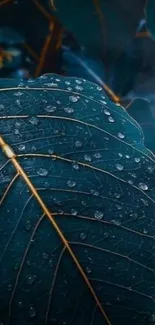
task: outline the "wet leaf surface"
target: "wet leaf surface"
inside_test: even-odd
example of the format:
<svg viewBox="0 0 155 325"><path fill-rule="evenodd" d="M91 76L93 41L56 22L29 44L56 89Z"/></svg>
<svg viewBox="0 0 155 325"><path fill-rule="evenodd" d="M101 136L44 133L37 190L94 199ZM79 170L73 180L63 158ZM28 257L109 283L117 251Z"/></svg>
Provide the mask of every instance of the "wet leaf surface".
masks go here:
<svg viewBox="0 0 155 325"><path fill-rule="evenodd" d="M51 75L45 75L34 81L18 83L12 80L0 80L0 142L3 147L0 153L0 287L0 320L2 324L19 325L31 324L96 325L104 324L121 325L152 324L155 305L154 299L155 291L154 256L155 252L154 238L155 230L154 208L155 204L155 160L153 154L144 147L143 133L136 121L132 119L122 107L111 102L99 86L77 78L67 78ZM73 255L60 239L60 235L70 247ZM7 144L15 151L15 156L8 149ZM89 283L95 295L90 292ZM77 267L75 258L81 268ZM56 232L54 221L58 228ZM49 220L49 213L53 219Z"/></svg>

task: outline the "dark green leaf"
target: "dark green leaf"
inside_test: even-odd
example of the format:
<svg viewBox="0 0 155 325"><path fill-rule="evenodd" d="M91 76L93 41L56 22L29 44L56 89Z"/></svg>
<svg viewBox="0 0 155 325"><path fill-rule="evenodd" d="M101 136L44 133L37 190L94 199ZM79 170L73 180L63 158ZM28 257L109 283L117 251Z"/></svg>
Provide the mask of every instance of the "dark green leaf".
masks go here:
<svg viewBox="0 0 155 325"><path fill-rule="evenodd" d="M128 112L141 126L143 130L144 134L144 140L146 147L150 149L154 154L155 152L155 116L154 116L152 107L151 103L147 100L137 98L139 99L135 99L127 108Z"/></svg>
<svg viewBox="0 0 155 325"><path fill-rule="evenodd" d="M127 113L122 107L111 103L100 87L80 79L47 75L36 80L18 84L12 80L0 80L0 142L4 148L0 152L0 192L1 198L0 217L0 323L14 325L36 324L61 325L107 325L108 323L96 304L95 300L81 274L48 218L43 213L41 206L28 186L22 174L18 175L16 168L21 166L48 209L53 215L55 221L68 242L98 298L112 325L151 325L154 318L155 303L154 244L155 222L154 218L155 198L155 162L153 154L144 147L142 129ZM16 159L7 159L8 150L3 140L16 152Z"/></svg>
<svg viewBox="0 0 155 325"><path fill-rule="evenodd" d="M155 13L155 1L153 0L147 0L146 2L146 6L145 10L147 25L148 30L151 36L151 37L155 38L155 19L154 21Z"/></svg>
<svg viewBox="0 0 155 325"><path fill-rule="evenodd" d="M140 0L137 1L131 0L122 1L118 0L84 0L73 1L67 0L54 0L54 2L56 9L53 13L58 19L68 30L74 34L79 43L85 46L89 53L101 58L105 57L108 61L112 55L113 58L117 56L129 46L135 35L138 23L143 14L144 1ZM107 57L107 52L110 56Z"/></svg>

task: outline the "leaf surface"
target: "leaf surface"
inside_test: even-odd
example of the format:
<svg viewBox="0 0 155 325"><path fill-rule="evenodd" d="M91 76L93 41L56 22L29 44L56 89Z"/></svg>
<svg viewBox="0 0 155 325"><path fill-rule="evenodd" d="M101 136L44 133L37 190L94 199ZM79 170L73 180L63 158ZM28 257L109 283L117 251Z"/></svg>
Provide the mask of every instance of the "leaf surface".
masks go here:
<svg viewBox="0 0 155 325"><path fill-rule="evenodd" d="M31 80L19 84L13 80L0 80L0 142L1 146L0 157L0 295L0 319L2 323L13 325L35 324L98 325L102 324L123 325L152 324L155 305L154 244L155 222L154 218L155 182L155 160L153 155L144 145L143 133L136 121L132 119L122 107L112 103L99 86L77 78L66 78L46 74L35 81Z"/></svg>

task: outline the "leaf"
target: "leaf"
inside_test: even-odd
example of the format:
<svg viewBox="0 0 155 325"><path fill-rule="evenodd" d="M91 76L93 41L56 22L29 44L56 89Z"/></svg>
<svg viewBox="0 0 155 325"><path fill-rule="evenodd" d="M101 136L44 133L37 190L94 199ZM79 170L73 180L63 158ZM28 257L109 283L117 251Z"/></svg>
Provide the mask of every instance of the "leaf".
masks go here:
<svg viewBox="0 0 155 325"><path fill-rule="evenodd" d="M146 3L145 13L147 25L147 28L152 38L155 38L155 24L154 20L155 10L155 2L152 0L147 0Z"/></svg>
<svg viewBox="0 0 155 325"><path fill-rule="evenodd" d="M148 100L138 98L134 100L131 103L127 108L129 114L139 123L143 130L145 138L145 144L154 154L155 152L155 140L154 142L155 136L155 117L153 113L152 105L151 104Z"/></svg>
<svg viewBox="0 0 155 325"><path fill-rule="evenodd" d="M112 0L108 1L102 0L73 1L67 0L66 1L60 0L55 0L54 3L56 10L52 10L52 12L67 30L73 33L79 43L86 47L89 54L95 55L99 58L104 58L107 60L118 57L131 43L135 35L137 26L143 15L144 1L128 1ZM40 2L44 4L44 1Z"/></svg>
<svg viewBox="0 0 155 325"><path fill-rule="evenodd" d="M123 325L152 325L155 305L154 242L155 223L154 219L155 181L155 157L144 145L143 133L136 121L132 119L122 107L111 102L99 86L77 78L65 78L53 75L45 75L38 79L20 83L13 80L0 80L0 193L1 197L0 216L0 322L11 325L37 324L98 325L102 324Z"/></svg>

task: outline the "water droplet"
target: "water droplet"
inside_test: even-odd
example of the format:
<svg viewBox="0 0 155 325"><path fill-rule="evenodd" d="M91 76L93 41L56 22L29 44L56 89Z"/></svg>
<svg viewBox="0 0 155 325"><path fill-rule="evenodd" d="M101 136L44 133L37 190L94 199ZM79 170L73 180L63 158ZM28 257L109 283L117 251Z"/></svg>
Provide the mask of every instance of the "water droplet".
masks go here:
<svg viewBox="0 0 155 325"><path fill-rule="evenodd" d="M119 157L123 157L122 153L118 153Z"/></svg>
<svg viewBox="0 0 155 325"><path fill-rule="evenodd" d="M101 103L105 105L107 105L107 102L104 100L100 100Z"/></svg>
<svg viewBox="0 0 155 325"><path fill-rule="evenodd" d="M74 81L78 84L81 84L82 82L82 81L77 79Z"/></svg>
<svg viewBox="0 0 155 325"><path fill-rule="evenodd" d="M70 85L70 81L65 81L66 86L67 85Z"/></svg>
<svg viewBox="0 0 155 325"><path fill-rule="evenodd" d="M114 193L114 197L116 198L120 198L121 196L122 195L118 193Z"/></svg>
<svg viewBox="0 0 155 325"><path fill-rule="evenodd" d="M91 273L91 269L88 267L86 267L86 271L89 275Z"/></svg>
<svg viewBox="0 0 155 325"><path fill-rule="evenodd" d="M29 317L32 318L36 316L36 310L32 305L29 309Z"/></svg>
<svg viewBox="0 0 155 325"><path fill-rule="evenodd" d="M110 221L112 222L112 223L118 226L122 225L121 224L121 222L117 220L114 219Z"/></svg>
<svg viewBox="0 0 155 325"><path fill-rule="evenodd" d="M76 183L76 182L72 180L68 180L67 183L68 187L72 187L70 188L75 187Z"/></svg>
<svg viewBox="0 0 155 325"><path fill-rule="evenodd" d="M75 103L76 102L78 101L78 97L74 95L73 95L69 97L69 100Z"/></svg>
<svg viewBox="0 0 155 325"><path fill-rule="evenodd" d="M120 171L122 171L124 167L120 164L116 164L116 168Z"/></svg>
<svg viewBox="0 0 155 325"><path fill-rule="evenodd" d="M148 188L147 184L143 183L139 183L138 185L140 189L144 190L144 191L148 190Z"/></svg>
<svg viewBox="0 0 155 325"><path fill-rule="evenodd" d="M99 153L95 153L94 156L96 158L101 158L103 156Z"/></svg>
<svg viewBox="0 0 155 325"><path fill-rule="evenodd" d="M147 234L148 232L145 228L143 231L144 234Z"/></svg>
<svg viewBox="0 0 155 325"><path fill-rule="evenodd" d="M42 255L43 259L47 260L49 256L46 252L42 252L44 253Z"/></svg>
<svg viewBox="0 0 155 325"><path fill-rule="evenodd" d="M36 275L29 275L27 278L27 282L30 286L31 285L35 282L36 278Z"/></svg>
<svg viewBox="0 0 155 325"><path fill-rule="evenodd" d="M15 96L22 96L23 94L24 93L17 91L19 92L15 92L14 95Z"/></svg>
<svg viewBox="0 0 155 325"><path fill-rule="evenodd" d="M51 258L49 261L49 267L53 267L53 260Z"/></svg>
<svg viewBox="0 0 155 325"><path fill-rule="evenodd" d="M24 226L25 230L28 231L31 229L32 225L30 220L27 220Z"/></svg>
<svg viewBox="0 0 155 325"><path fill-rule="evenodd" d="M122 139L125 137L124 134L123 134L119 132L118 135L119 138Z"/></svg>
<svg viewBox="0 0 155 325"><path fill-rule="evenodd" d="M129 155L125 155L125 156L128 160L130 157Z"/></svg>
<svg viewBox="0 0 155 325"><path fill-rule="evenodd" d="M138 216L138 214L136 213L132 213L131 212L130 217L132 217L132 219L137 220Z"/></svg>
<svg viewBox="0 0 155 325"><path fill-rule="evenodd" d="M88 237L87 236L85 232L83 232L80 234L80 238L83 240L84 240Z"/></svg>
<svg viewBox="0 0 155 325"><path fill-rule="evenodd" d="M76 85L75 88L77 91L82 91L83 89L83 87L81 86Z"/></svg>
<svg viewBox="0 0 155 325"><path fill-rule="evenodd" d="M75 170L79 170L79 168L80 168L78 163L74 162L73 163L72 165Z"/></svg>
<svg viewBox="0 0 155 325"><path fill-rule="evenodd" d="M153 166L148 166L148 169L147 167L149 174L150 172L150 174L154 172L155 167Z"/></svg>
<svg viewBox="0 0 155 325"><path fill-rule="evenodd" d="M96 212L95 210L94 216L96 219L101 220L102 219L104 214L102 214L104 213L98 210Z"/></svg>
<svg viewBox="0 0 155 325"><path fill-rule="evenodd" d="M15 129L14 132L15 135L19 135L20 133L21 132L17 129Z"/></svg>
<svg viewBox="0 0 155 325"><path fill-rule="evenodd" d="M54 152L54 150L50 149L49 148L48 153L52 155Z"/></svg>
<svg viewBox="0 0 155 325"><path fill-rule="evenodd" d="M48 87L58 87L58 84L56 83L45 83L44 85Z"/></svg>
<svg viewBox="0 0 155 325"><path fill-rule="evenodd" d="M111 122L111 123L115 122L114 118L111 116L108 117L109 122Z"/></svg>
<svg viewBox="0 0 155 325"><path fill-rule="evenodd" d="M77 210L73 209L71 209L71 215L72 215L76 216L77 214Z"/></svg>
<svg viewBox="0 0 155 325"><path fill-rule="evenodd" d="M138 157L134 158L134 159L136 163L140 162L140 158L136 158Z"/></svg>
<svg viewBox="0 0 155 325"><path fill-rule="evenodd" d="M38 175L43 176L47 176L48 175L48 171L46 169L42 168L40 168L37 172Z"/></svg>
<svg viewBox="0 0 155 325"><path fill-rule="evenodd" d="M102 91L102 87L98 86L97 85L97 90L100 91Z"/></svg>
<svg viewBox="0 0 155 325"><path fill-rule="evenodd" d="M7 288L8 291L11 291L12 287L12 285L10 283Z"/></svg>
<svg viewBox="0 0 155 325"><path fill-rule="evenodd" d="M75 142L75 146L77 147L81 147L82 146L82 142L78 140Z"/></svg>
<svg viewBox="0 0 155 325"><path fill-rule="evenodd" d="M111 113L106 109L104 109L104 114L106 115L110 115Z"/></svg>
<svg viewBox="0 0 155 325"><path fill-rule="evenodd" d="M123 209L123 205L116 204L116 208L119 210Z"/></svg>
<svg viewBox="0 0 155 325"><path fill-rule="evenodd" d="M128 180L128 183L131 185L133 185L133 180Z"/></svg>
<svg viewBox="0 0 155 325"><path fill-rule="evenodd" d="M48 112L55 112L56 110L56 106L49 105L45 107L44 110Z"/></svg>
<svg viewBox="0 0 155 325"><path fill-rule="evenodd" d="M84 159L85 161L89 161L90 162L91 161L91 157L87 155L84 155Z"/></svg>
<svg viewBox="0 0 155 325"><path fill-rule="evenodd" d="M39 119L37 117L33 116L30 118L29 117L29 122L34 125L38 125L39 121Z"/></svg>
<svg viewBox="0 0 155 325"><path fill-rule="evenodd" d="M20 144L22 145L19 145L18 149L21 151L24 151L26 147L24 144Z"/></svg>
<svg viewBox="0 0 155 325"><path fill-rule="evenodd" d="M145 206L149 206L149 204L147 200L142 198L140 200Z"/></svg>
<svg viewBox="0 0 155 325"><path fill-rule="evenodd" d="M74 109L71 107L65 107L64 110L65 112L70 114L74 112Z"/></svg>
<svg viewBox="0 0 155 325"><path fill-rule="evenodd" d="M92 195L93 194L95 196L99 196L99 192L95 190L92 190L90 191Z"/></svg>

